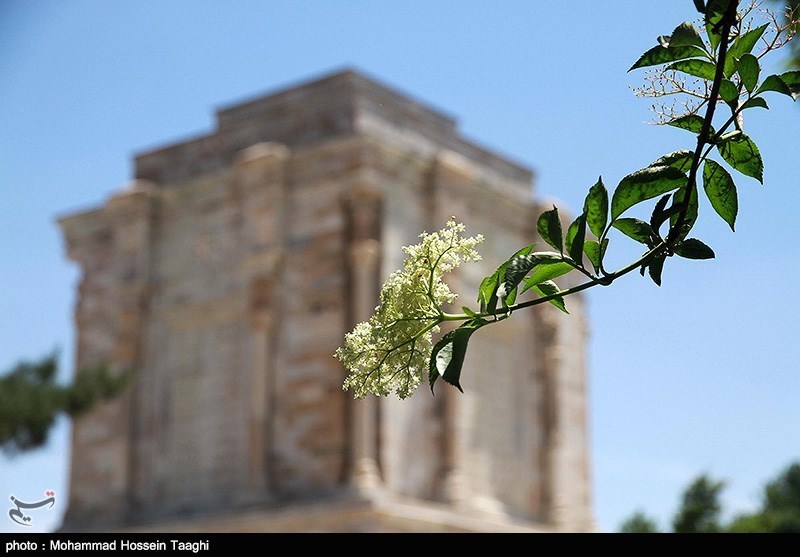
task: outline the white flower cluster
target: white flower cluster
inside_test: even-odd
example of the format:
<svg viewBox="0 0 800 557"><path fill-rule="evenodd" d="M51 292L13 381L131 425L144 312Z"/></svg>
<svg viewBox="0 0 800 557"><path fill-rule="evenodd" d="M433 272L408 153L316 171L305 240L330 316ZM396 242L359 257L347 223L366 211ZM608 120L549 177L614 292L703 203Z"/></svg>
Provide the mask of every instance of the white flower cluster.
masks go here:
<svg viewBox="0 0 800 557"><path fill-rule="evenodd" d="M362 398L368 393L385 396L394 391L401 398L407 398L418 387L427 368L432 349L432 333L436 332L444 317L442 306L455 300L457 296L441 279L445 273L459 266L462 261L478 261L481 257L474 248L483 241L483 236L463 237L465 226L451 218L442 231L420 234L421 242L402 248L407 255L403 270L393 272L381 289L380 304L368 322L359 323L345 338L345 345L336 350L336 356L350 372L343 385L343 389L353 389L355 398Z"/></svg>

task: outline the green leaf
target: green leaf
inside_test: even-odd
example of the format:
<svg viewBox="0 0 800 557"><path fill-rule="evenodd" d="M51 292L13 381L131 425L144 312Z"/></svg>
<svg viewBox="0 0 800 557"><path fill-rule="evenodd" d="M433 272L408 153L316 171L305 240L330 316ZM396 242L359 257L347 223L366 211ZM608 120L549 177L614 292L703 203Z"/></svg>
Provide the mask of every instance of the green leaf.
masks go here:
<svg viewBox="0 0 800 557"><path fill-rule="evenodd" d="M660 287L662 283L662 275L665 258L664 256L660 256L655 258L650 264L648 268L649 275L652 280Z"/></svg>
<svg viewBox="0 0 800 557"><path fill-rule="evenodd" d="M739 95L739 91L735 84L731 81L727 79L723 79L721 82L719 92L720 98L722 98L726 103L731 104L738 100Z"/></svg>
<svg viewBox="0 0 800 557"><path fill-rule="evenodd" d="M689 206L684 223L683 229L678 236L679 239L685 238L692 228L697 220L699 207L697 189L696 187L692 189L692 194L689 202ZM680 189L673 194L673 206L676 210L671 210L672 214L670 217L670 226L675 227L683 204L685 200L686 187Z"/></svg>
<svg viewBox="0 0 800 557"><path fill-rule="evenodd" d="M729 173L721 165L708 158L704 166L703 175L703 183L706 194L713 208L722 219L729 224L730 228L734 230L738 209L737 191L733 180Z"/></svg>
<svg viewBox="0 0 800 557"><path fill-rule="evenodd" d="M784 73L779 76L780 78L788 88L791 93L789 93L793 100L797 100L800 95L800 70L795 70Z"/></svg>
<svg viewBox="0 0 800 557"><path fill-rule="evenodd" d="M599 272L601 265L602 256L601 249L599 242L594 240L587 240L584 244L584 252L596 272ZM604 238L604 242L608 241Z"/></svg>
<svg viewBox="0 0 800 557"><path fill-rule="evenodd" d="M545 263L551 263L560 262L564 260L563 254L547 251L549 252L536 252L532 253L540 262Z"/></svg>
<svg viewBox="0 0 800 557"><path fill-rule="evenodd" d="M481 312L494 313L497 307L498 297L498 288L505 282L506 270L513 260L519 256L530 253L536 244L531 244L520 249L501 265L497 269L493 274L484 278L479 286L478 301L481 305Z"/></svg>
<svg viewBox="0 0 800 557"><path fill-rule="evenodd" d="M694 114L690 114L668 122L667 125L676 127L687 130L694 133L699 133L701 130L703 125L704 119L698 115ZM710 132L713 136L713 126Z"/></svg>
<svg viewBox="0 0 800 557"><path fill-rule="evenodd" d="M710 259L715 257L713 250L708 246L699 240L691 238L680 243L674 248L674 252L680 256L689 259Z"/></svg>
<svg viewBox="0 0 800 557"><path fill-rule="evenodd" d="M765 100L761 97L752 97L742 105L742 110L751 108L758 107L769 109L769 108Z"/></svg>
<svg viewBox="0 0 800 557"><path fill-rule="evenodd" d="M653 231L657 234L661 226L670 216L670 212L666 208L668 202L671 197L672 196L668 194L663 196L656 204L653 209L649 223ZM674 206L670 208L674 210Z"/></svg>
<svg viewBox="0 0 800 557"><path fill-rule="evenodd" d="M551 296L559 292L560 288L553 281L546 281L533 286L533 290L543 297ZM552 299L549 302L565 313L569 314L565 306L563 296L557 296Z"/></svg>
<svg viewBox="0 0 800 557"><path fill-rule="evenodd" d="M429 362L429 383L432 393L436 382L441 375L439 364L440 360L439 356L442 355L441 363L442 365L441 370L445 371L452 358L452 345L455 334L455 329L443 335L433 347Z"/></svg>
<svg viewBox="0 0 800 557"><path fill-rule="evenodd" d="M672 167L685 172L690 170L693 158L693 152L685 149L682 149L663 156L649 165L650 167L665 166Z"/></svg>
<svg viewBox="0 0 800 557"><path fill-rule="evenodd" d="M649 246L653 245L653 240L655 236L653 229L647 222L634 218L621 218L613 222L614 228L636 241Z"/></svg>
<svg viewBox="0 0 800 557"><path fill-rule="evenodd" d="M583 245L585 240L586 226L586 216L585 213L575 219L568 229L567 233L566 242L567 252L576 264L582 266L583 260Z"/></svg>
<svg viewBox="0 0 800 557"><path fill-rule="evenodd" d="M528 290L536 285L562 276L572 271L574 267L568 263L563 262L542 263L536 266L531 274L524 279L522 288L520 294Z"/></svg>
<svg viewBox="0 0 800 557"><path fill-rule="evenodd" d="M763 162L757 146L748 136L743 133L738 133L721 141L717 146L719 152L723 159L730 164L733 168L746 175L754 178L763 184Z"/></svg>
<svg viewBox="0 0 800 557"><path fill-rule="evenodd" d="M468 307L466 306L462 306L462 311L467 315L472 318L476 320L482 320L482 318L476 313Z"/></svg>
<svg viewBox="0 0 800 557"><path fill-rule="evenodd" d="M663 194L683 186L686 182L686 177L683 172L671 166L651 166L633 173L622 179L613 194L611 205L611 211L612 221L617 219L622 213L631 207L643 201Z"/></svg>
<svg viewBox="0 0 800 557"><path fill-rule="evenodd" d="M432 393L436 380L440 377L446 382L456 387L463 393L460 383L460 376L470 336L487 322L467 321L458 328L445 334L436 344L433 348L429 364L429 382Z"/></svg>
<svg viewBox="0 0 800 557"><path fill-rule="evenodd" d="M560 252L563 252L562 228L557 209L554 205L552 210L544 212L539 217L537 223L537 230L542 239L548 244Z"/></svg>
<svg viewBox="0 0 800 557"><path fill-rule="evenodd" d="M478 301L480 304L482 312L488 312L492 313L496 308L497 302L496 291L499 285L499 272L497 271L491 275L484 278L479 286L478 295Z"/></svg>
<svg viewBox="0 0 800 557"><path fill-rule="evenodd" d="M652 219L650 224L654 231L657 237L660 235L660 229L663 224L667 219L671 219L674 215L678 215L682 209L682 204L675 204L673 199L673 203L659 216L658 220Z"/></svg>
<svg viewBox="0 0 800 557"><path fill-rule="evenodd" d="M769 91L773 91L781 93L793 98L797 98L792 93L792 91L786 82L778 75L771 75L766 77L759 88L757 89L756 94Z"/></svg>
<svg viewBox="0 0 800 557"><path fill-rule="evenodd" d="M736 70L736 61L744 55L750 53L768 26L766 23L741 35L736 39L728 50L724 66L724 73L727 78L731 77Z"/></svg>
<svg viewBox="0 0 800 557"><path fill-rule="evenodd" d="M587 224L590 230L599 238L605 229L608 217L608 192L602 181L602 176L595 185L591 187L585 200L584 209Z"/></svg>
<svg viewBox="0 0 800 557"><path fill-rule="evenodd" d="M503 283L505 287L506 295L503 300L504 306L509 306L514 304L517 294L517 286L529 271L539 263L539 259L532 255L527 253L518 255L512 258L505 271Z"/></svg>
<svg viewBox="0 0 800 557"><path fill-rule="evenodd" d="M716 66L709 61L696 59L689 60L682 60L673 63L666 67L668 69L682 72L695 77L712 81L715 76Z"/></svg>
<svg viewBox="0 0 800 557"><path fill-rule="evenodd" d="M667 46L657 45L646 52L635 62L628 71L644 67L653 66L690 58L694 58L704 56L703 51L693 46Z"/></svg>
<svg viewBox="0 0 800 557"><path fill-rule="evenodd" d="M702 39L692 23L688 22L684 22L675 29L672 34L669 43L670 47L687 46L696 46L703 50L706 47Z"/></svg>
<svg viewBox="0 0 800 557"><path fill-rule="evenodd" d="M716 51L718 45L720 41L720 34L714 30L714 26L707 23L705 27L706 27L707 34L709 42L712 48L712 51Z"/></svg>
<svg viewBox="0 0 800 557"><path fill-rule="evenodd" d="M709 0L708 4L706 8L704 20L708 38L713 50L716 50L721 38L720 34L716 28L721 21L728 6L730 0Z"/></svg>
<svg viewBox="0 0 800 557"><path fill-rule="evenodd" d="M742 81L747 91L752 92L755 88L758 82L760 71L760 66L757 58L753 54L747 53L741 56L736 64L736 68Z"/></svg>

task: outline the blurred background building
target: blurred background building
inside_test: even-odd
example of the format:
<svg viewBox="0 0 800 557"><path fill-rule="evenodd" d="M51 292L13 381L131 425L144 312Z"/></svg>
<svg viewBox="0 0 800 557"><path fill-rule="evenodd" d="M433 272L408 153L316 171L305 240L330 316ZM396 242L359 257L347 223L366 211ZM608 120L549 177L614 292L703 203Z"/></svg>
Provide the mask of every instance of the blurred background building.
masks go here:
<svg viewBox="0 0 800 557"><path fill-rule="evenodd" d="M472 340L463 373L464 395L442 383L433 397L425 385L409 400L369 398L358 402L340 388L346 372L332 355L352 326L372 314L381 281L402 264L401 246L415 242L420 231L440 229L451 214L467 224L469 234L484 233L483 262L463 267L451 277L451 286L470 304L478 283L512 252L536 239L536 217L541 210L532 194L532 171L460 137L454 119L358 73L345 71L218 111L214 132L136 156L134 181L100 207L60 219L70 258L82 268L76 319L78 331L77 368L100 362L134 370L134 380L124 395L74 422L69 504L63 530L117 529L203 531L583 531L593 529L587 422L585 362L586 327L581 297L570 298L570 317L547 305L482 331Z"/></svg>

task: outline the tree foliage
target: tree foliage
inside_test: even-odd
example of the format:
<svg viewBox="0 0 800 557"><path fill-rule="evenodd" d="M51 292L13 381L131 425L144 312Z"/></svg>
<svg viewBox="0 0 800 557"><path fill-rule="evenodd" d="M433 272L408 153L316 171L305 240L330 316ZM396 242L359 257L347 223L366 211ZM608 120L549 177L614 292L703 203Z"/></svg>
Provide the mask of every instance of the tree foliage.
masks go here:
<svg viewBox="0 0 800 557"><path fill-rule="evenodd" d="M129 373L115 373L104 365L85 368L80 371L70 385L61 385L56 382L57 368L57 355L53 353L36 362L20 362L0 377L0 449L9 454L40 447L46 442L50 429L59 415L78 416L92 408L98 401L115 397L122 392L128 381Z"/></svg>
<svg viewBox="0 0 800 557"><path fill-rule="evenodd" d="M719 497L725 482L712 480L706 475L701 475L686 489L682 496L681 505L673 520L673 528L676 533L713 533L721 530L719 520L721 508Z"/></svg>
<svg viewBox="0 0 800 557"><path fill-rule="evenodd" d="M725 485L723 481L714 480L705 474L696 478L683 492L680 505L673 519L674 533L709 533L720 532L743 533L800 533L800 461L791 464L765 485L761 500L761 506L756 512L738 515L725 525L720 520L721 510L720 497ZM656 531L655 522L639 510L621 524L620 531L624 533L646 533Z"/></svg>
<svg viewBox="0 0 800 557"><path fill-rule="evenodd" d="M637 511L630 517L623 522L620 528L621 533L645 534L648 533L658 533L658 528L656 522L642 511Z"/></svg>
<svg viewBox="0 0 800 557"><path fill-rule="evenodd" d="M762 507L758 512L737 517L730 526L730 530L736 532L800 533L800 461L789 466L776 478L765 486L762 501Z"/></svg>

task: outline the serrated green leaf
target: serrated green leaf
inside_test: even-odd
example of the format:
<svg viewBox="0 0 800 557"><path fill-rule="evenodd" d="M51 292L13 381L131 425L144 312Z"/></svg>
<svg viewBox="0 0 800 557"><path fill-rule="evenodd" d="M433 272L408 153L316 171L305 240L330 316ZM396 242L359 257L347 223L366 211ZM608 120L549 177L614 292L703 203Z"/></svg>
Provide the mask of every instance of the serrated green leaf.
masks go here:
<svg viewBox="0 0 800 557"><path fill-rule="evenodd" d="M682 60L673 63L666 67L668 69L682 72L695 77L712 81L715 76L716 66L709 61L696 59L689 60Z"/></svg>
<svg viewBox="0 0 800 557"><path fill-rule="evenodd" d="M590 230L599 238L605 229L608 217L608 192L602 181L602 176L595 185L591 187L585 200L584 209L587 224Z"/></svg>
<svg viewBox="0 0 800 557"><path fill-rule="evenodd" d="M727 53L724 66L724 76L730 78L736 70L736 61L744 55L750 53L769 25L765 24L740 35L733 43Z"/></svg>
<svg viewBox="0 0 800 557"><path fill-rule="evenodd" d="M685 46L696 46L701 49L705 49L705 44L693 24L689 22L684 22L675 29L672 34L669 43L670 47Z"/></svg>
<svg viewBox="0 0 800 557"><path fill-rule="evenodd" d="M668 122L667 125L676 127L687 130L694 133L699 133L701 130L703 125L704 119L698 115L694 114L690 114ZM713 126L710 133L713 134Z"/></svg>
<svg viewBox="0 0 800 557"><path fill-rule="evenodd" d="M683 239L692 229L697 219L699 206L698 201L697 187L693 188L683 228L677 238ZM673 194L673 206L676 210L670 210L672 214L670 217L670 227L675 227L685 199L686 191L686 187L680 189Z"/></svg>
<svg viewBox="0 0 800 557"><path fill-rule="evenodd" d="M662 257L657 257L652 261L648 267L648 272L651 279L660 287L662 283L662 275L665 257L661 256Z"/></svg>
<svg viewBox="0 0 800 557"><path fill-rule="evenodd" d="M536 285L562 276L574 270L574 267L568 263L562 262L541 263L534 268L532 273L523 280L523 285L520 294L528 290Z"/></svg>
<svg viewBox="0 0 800 557"><path fill-rule="evenodd" d="M757 94L768 91L775 91L786 95L795 100L800 97L800 70L796 70L777 75L771 75L764 79L761 85L757 90L755 94Z"/></svg>
<svg viewBox="0 0 800 557"><path fill-rule="evenodd" d="M738 211L738 201L736 188L732 178L728 172L721 165L708 158L704 166L703 173L703 183L706 194L713 208L722 219L727 222L733 231L735 227L735 222Z"/></svg>
<svg viewBox="0 0 800 557"><path fill-rule="evenodd" d="M586 215L582 214L569 226L565 244L568 253L575 263L582 266L583 260L583 245L585 240L586 228Z"/></svg>
<svg viewBox="0 0 800 557"><path fill-rule="evenodd" d="M649 246L653 245L654 232L649 223L635 218L620 218L613 222L613 227L632 239L636 241Z"/></svg>
<svg viewBox="0 0 800 557"><path fill-rule="evenodd" d="M753 55L749 53L744 53L739 59L736 65L736 68L742 81L747 91L752 92L756 86L758 82L760 71L760 66L757 58Z"/></svg>
<svg viewBox="0 0 800 557"><path fill-rule="evenodd" d="M739 91L735 84L731 81L727 79L723 79L720 84L719 94L723 101L729 104L735 103L738 99L739 95Z"/></svg>
<svg viewBox="0 0 800 557"><path fill-rule="evenodd" d="M687 179L683 172L671 166L651 166L633 173L622 179L613 194L611 205L611 213L612 221L617 219L624 211L641 202L674 190L684 185Z"/></svg>
<svg viewBox="0 0 800 557"><path fill-rule="evenodd" d="M649 223L653 231L657 233L661 225L669 216L666 211L666 207L671 195L668 194L661 197L654 207Z"/></svg>
<svg viewBox="0 0 800 557"><path fill-rule="evenodd" d="M763 162L757 146L748 136L743 133L739 133L720 142L717 146L719 152L723 159L735 169L746 175L754 178L763 184Z"/></svg>
<svg viewBox="0 0 800 557"><path fill-rule="evenodd" d="M532 287L534 291L543 297L551 296L559 292L560 288L553 281L545 281ZM552 299L549 302L565 313L569 314L565 306L563 296L557 296Z"/></svg>
<svg viewBox="0 0 800 557"><path fill-rule="evenodd" d="M543 212L537 220L537 230L541 238L548 244L560 252L563 252L563 246L562 229L557 208L554 206L552 210Z"/></svg>
<svg viewBox="0 0 800 557"><path fill-rule="evenodd" d="M682 149L663 156L649 165L650 167L665 166L672 167L684 172L690 170L693 158L693 152L685 149Z"/></svg>
<svg viewBox="0 0 800 557"><path fill-rule="evenodd" d="M752 97L742 105L742 111L750 108L759 107L766 109L770 109L769 108L765 100L761 97Z"/></svg>
<svg viewBox="0 0 800 557"><path fill-rule="evenodd" d="M480 322L468 321L456 329L447 333L437 342L432 351L429 363L429 382L432 393L436 380L440 377L446 382L456 387L463 393L460 383L460 376L470 336L478 329L486 323L485 321Z"/></svg>
<svg viewBox="0 0 800 557"><path fill-rule="evenodd" d="M674 248L674 252L680 256L689 259L710 259L715 257L714 251L708 246L699 240L691 238L680 243Z"/></svg>
<svg viewBox="0 0 800 557"><path fill-rule="evenodd" d="M700 57L704 55L703 51L693 46L686 46L666 47L661 45L657 45L646 52L635 62L628 71L644 67L658 65L685 59Z"/></svg>

